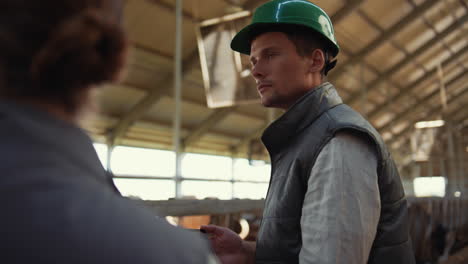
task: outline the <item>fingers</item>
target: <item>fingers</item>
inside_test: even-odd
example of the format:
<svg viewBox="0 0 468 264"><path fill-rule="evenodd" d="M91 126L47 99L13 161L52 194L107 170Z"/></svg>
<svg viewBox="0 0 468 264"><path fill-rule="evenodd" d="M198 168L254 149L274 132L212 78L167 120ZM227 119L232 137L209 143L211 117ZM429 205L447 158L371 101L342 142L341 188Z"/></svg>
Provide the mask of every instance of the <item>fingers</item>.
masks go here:
<svg viewBox="0 0 468 264"><path fill-rule="evenodd" d="M208 233L208 234L221 235L224 233L223 228L219 227L215 225L202 225L200 228L201 232Z"/></svg>

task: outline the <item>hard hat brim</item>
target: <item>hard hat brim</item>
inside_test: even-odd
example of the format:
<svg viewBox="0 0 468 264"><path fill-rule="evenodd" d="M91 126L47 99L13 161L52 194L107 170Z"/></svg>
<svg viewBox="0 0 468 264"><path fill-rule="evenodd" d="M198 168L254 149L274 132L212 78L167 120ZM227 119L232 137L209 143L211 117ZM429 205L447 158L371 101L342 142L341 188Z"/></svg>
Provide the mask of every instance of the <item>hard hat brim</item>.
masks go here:
<svg viewBox="0 0 468 264"><path fill-rule="evenodd" d="M279 25L302 26L307 26L296 23L270 23L268 22L264 23L260 22L256 22L256 23L248 25L241 30L236 34L232 40L230 45L232 50L236 51L243 54L250 55L251 43L252 40L265 29L270 28L270 32L275 30L273 29ZM326 41L329 42L329 46L333 57L334 57L338 54L339 50L336 43L334 43L328 39L325 38ZM312 28L308 29L318 32Z"/></svg>
<svg viewBox="0 0 468 264"><path fill-rule="evenodd" d="M256 24L251 24L245 27L236 34L232 40L230 45L232 50L239 52L243 54L250 55L251 46L251 42L255 36L255 33L259 31L260 29L270 27L268 26L273 26L276 24L270 23L254 23Z"/></svg>

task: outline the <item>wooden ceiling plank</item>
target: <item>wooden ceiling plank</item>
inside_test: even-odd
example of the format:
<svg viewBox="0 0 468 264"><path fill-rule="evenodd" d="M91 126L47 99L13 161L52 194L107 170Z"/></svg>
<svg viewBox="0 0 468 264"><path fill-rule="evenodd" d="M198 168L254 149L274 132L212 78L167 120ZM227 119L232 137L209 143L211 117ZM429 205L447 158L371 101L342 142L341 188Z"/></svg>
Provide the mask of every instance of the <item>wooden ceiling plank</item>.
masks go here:
<svg viewBox="0 0 468 264"><path fill-rule="evenodd" d="M402 153L406 152L411 153L410 146L411 146L410 142L412 133L414 130L413 124L408 126L402 131L388 142L388 145L392 145L396 142L400 142L399 145L404 147L398 149L398 152ZM468 126L468 122L464 123L467 118L466 116L459 119L453 120L453 124L461 124L454 129L460 131ZM441 111L441 108L437 109L434 109L427 114L425 116L423 119L426 120L433 118L438 113ZM448 113L449 116L461 111L465 111L465 107L463 105L459 107ZM465 90L465 94L468 94L466 91ZM459 98L453 98L458 99Z"/></svg>
<svg viewBox="0 0 468 264"><path fill-rule="evenodd" d="M428 120L432 118L436 115L442 113L443 110L441 105L436 105L428 110L426 114L425 114L423 118L418 117L418 116L411 118L408 126L404 129L393 136L388 142L389 145L393 144L401 138L406 136L412 131L414 127L413 124L419 120ZM463 96L467 94L468 92L468 86L465 86L465 88L457 93L448 100L448 104L452 104L463 98ZM455 110L450 112L447 114L448 116L452 115L457 112L462 111L466 111L466 105L461 105L460 107Z"/></svg>
<svg viewBox="0 0 468 264"><path fill-rule="evenodd" d="M217 124L229 114L235 110L236 106L232 107L228 107L219 109L213 109L213 113L208 116L205 120L201 122L201 124L196 127L191 133L182 140L183 144L183 149L199 140L204 134L208 132L211 128Z"/></svg>
<svg viewBox="0 0 468 264"><path fill-rule="evenodd" d="M377 128L381 133L388 131L392 126L401 121L409 115L418 111L416 110L427 105L425 104L440 94L440 90L435 88L432 92L422 98L419 99L408 107L404 111L400 113L383 125ZM465 80L468 73L468 70L464 70L452 79L446 83L447 92L454 89L457 82L465 78Z"/></svg>
<svg viewBox="0 0 468 264"><path fill-rule="evenodd" d="M110 131L111 140L113 144L118 144L121 138L132 123L141 117L145 113L166 94L168 94L170 90L173 86L174 79L172 74L169 74L159 83L141 100L131 108L131 110L124 115L122 117L118 124ZM187 58L183 62L183 74L184 76L193 68L198 64L198 52L195 51Z"/></svg>
<svg viewBox="0 0 468 264"><path fill-rule="evenodd" d="M421 17L428 10L436 4L439 0L428 0L421 5L412 12L407 15L401 20L387 30L379 37L373 41L365 47L359 52L355 54L350 56L346 62L338 65L336 69L331 72L330 73L331 78L335 78L346 72L346 68L351 65L357 64L361 62L366 56L375 50L380 46L385 43L392 38L403 29Z"/></svg>
<svg viewBox="0 0 468 264"><path fill-rule="evenodd" d="M453 23L448 27L422 46L398 63L383 73L375 80L367 87L369 87L368 92L370 92L378 88L381 83L389 79L389 78L403 67L411 63L419 56L424 53L435 45L441 41L446 37L457 30L461 29L461 25L468 21L468 12L462 17ZM345 102L350 105L356 103L360 97L360 92L356 92L349 97Z"/></svg>
<svg viewBox="0 0 468 264"><path fill-rule="evenodd" d="M159 0L145 0L156 5L159 7L160 7L171 13L173 13L176 7L166 2ZM184 19L187 19L194 23L198 23L198 20L191 14L189 12L183 11L182 14Z"/></svg>
<svg viewBox="0 0 468 264"><path fill-rule="evenodd" d="M369 112L368 118L371 120L375 118L379 115L387 111L392 104L397 102L401 100L406 97L409 97L413 91L423 83L437 76L437 68L434 68L416 80L402 88L399 93L390 98L382 105L370 113ZM451 64L455 62L461 57L468 51L468 45L467 45L452 56L448 58L442 62L442 68L444 68Z"/></svg>

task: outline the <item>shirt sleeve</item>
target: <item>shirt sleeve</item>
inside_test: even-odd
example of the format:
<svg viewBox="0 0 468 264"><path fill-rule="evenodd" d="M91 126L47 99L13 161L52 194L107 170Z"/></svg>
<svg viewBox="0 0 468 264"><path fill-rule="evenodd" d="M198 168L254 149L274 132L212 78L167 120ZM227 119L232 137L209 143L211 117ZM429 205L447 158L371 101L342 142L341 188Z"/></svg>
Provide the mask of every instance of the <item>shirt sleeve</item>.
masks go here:
<svg viewBox="0 0 468 264"><path fill-rule="evenodd" d="M380 197L378 185L377 164L377 158L376 151L370 143L360 137L343 132L337 134L321 151L312 169L308 184L308 188L304 199L301 220L302 246L299 257L301 264L309 263L332 264L366 264L376 232L380 214Z"/></svg>

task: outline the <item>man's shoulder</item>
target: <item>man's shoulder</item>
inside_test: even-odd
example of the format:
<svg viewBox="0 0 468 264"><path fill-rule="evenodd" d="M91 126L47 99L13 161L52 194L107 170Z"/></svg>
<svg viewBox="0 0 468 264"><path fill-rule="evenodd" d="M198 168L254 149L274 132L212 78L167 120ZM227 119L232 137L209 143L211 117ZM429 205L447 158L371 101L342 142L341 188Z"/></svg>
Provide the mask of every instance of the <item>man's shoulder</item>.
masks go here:
<svg viewBox="0 0 468 264"><path fill-rule="evenodd" d="M336 143L341 143L344 145L348 145L350 144L354 146L372 146L375 144L370 136L360 131L356 131L351 129L344 129L337 131L332 138L332 141Z"/></svg>
<svg viewBox="0 0 468 264"><path fill-rule="evenodd" d="M364 155L368 156L377 157L378 154L377 147L375 140L368 134L357 131L350 129L344 129L346 130L341 130L334 134L334 135L328 143L326 147L336 152L336 153L349 154Z"/></svg>

